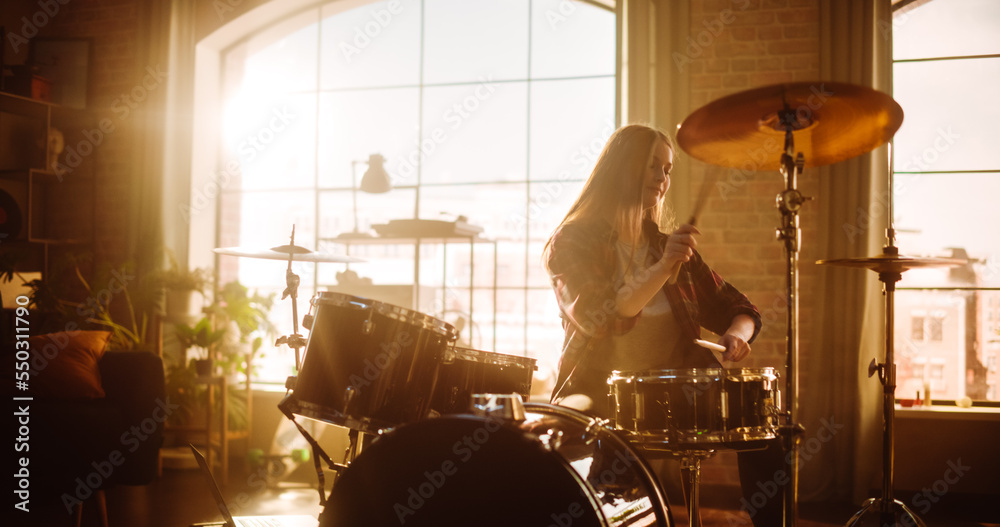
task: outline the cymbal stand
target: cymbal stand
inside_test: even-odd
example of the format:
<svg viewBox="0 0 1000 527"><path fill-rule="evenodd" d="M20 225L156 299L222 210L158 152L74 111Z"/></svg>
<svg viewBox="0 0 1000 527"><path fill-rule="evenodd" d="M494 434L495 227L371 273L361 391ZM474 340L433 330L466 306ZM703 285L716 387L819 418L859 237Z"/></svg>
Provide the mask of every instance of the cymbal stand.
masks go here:
<svg viewBox="0 0 1000 527"><path fill-rule="evenodd" d="M286 272L286 287L282 294L281 300L291 297L293 325L293 334L279 337L275 342L275 346L287 345L295 350L295 370L297 373L301 366L300 355L300 349L305 347L306 343L306 339L299 333L297 309L297 293L300 282L300 277L292 272L292 268L293 254L289 252L288 265ZM293 224L290 245L294 246L295 227ZM291 388L293 376L286 381L286 387Z"/></svg>
<svg viewBox="0 0 1000 527"><path fill-rule="evenodd" d="M801 126L794 109L786 105L779 113L780 125L785 131L784 153L781 158L781 171L786 187L776 198L776 205L782 216L781 227L775 231L777 239L784 242L786 261L786 287L787 305L786 328L786 381L783 414L786 421L778 428L789 465L790 479L783 492L783 526L794 526L797 515L798 466L797 449L800 435L804 429L796 420L797 412L798 380L797 370L798 366L798 255L800 236L798 213L803 203L811 198L803 196L797 188L797 178L804 166L804 156L800 153L794 157L794 142L793 131Z"/></svg>
<svg viewBox="0 0 1000 527"><path fill-rule="evenodd" d="M857 525L868 511L878 511L880 526L892 526L897 524L896 517L902 515L910 519L902 525L915 525L919 527L926 527L925 523L902 502L894 499L893 485L894 463L894 422L896 375L896 367L894 361L894 296L896 282L900 281L905 267L878 269L879 280L883 283L883 294L885 298L885 357L883 363L879 364L876 359L872 359L868 369L869 378L878 373L878 377L883 386L883 482L881 497L868 499L860 510L847 522L847 526ZM893 257L900 255L895 244L895 231L893 225L893 204L892 193L893 187L892 144L889 146L889 203L888 208L889 226L886 232L887 245L883 247L883 255Z"/></svg>

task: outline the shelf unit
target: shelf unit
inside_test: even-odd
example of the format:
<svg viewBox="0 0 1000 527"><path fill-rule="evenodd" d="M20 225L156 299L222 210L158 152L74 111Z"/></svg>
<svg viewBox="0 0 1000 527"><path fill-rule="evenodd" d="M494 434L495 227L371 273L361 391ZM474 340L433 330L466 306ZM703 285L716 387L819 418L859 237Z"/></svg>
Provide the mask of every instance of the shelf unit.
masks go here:
<svg viewBox="0 0 1000 527"><path fill-rule="evenodd" d="M16 236L0 239L0 253L20 252L19 270L48 272L53 251L85 248L93 243L94 236L96 188L93 172L93 155L98 146L91 139L95 128L93 116L90 112L0 92L0 189L12 197L20 213L20 229ZM57 129L62 135L65 149L59 157L53 148Z"/></svg>
<svg viewBox="0 0 1000 527"><path fill-rule="evenodd" d="M348 234L335 237L318 239L321 242L345 245L348 256L352 245L414 245L413 298L411 309L420 311L422 286L420 280L420 257L422 245L441 245L444 252L442 256L442 284L446 284L448 275L447 262L447 247L452 244L467 244L469 252L469 328L469 343L473 343L473 336L476 320L474 307L475 279L475 245L480 244L491 244L493 256L492 301L492 345L489 351L496 349L497 329L497 277L496 272L498 261L497 241L485 238L478 235L426 236L360 236ZM436 312L429 315L437 316Z"/></svg>

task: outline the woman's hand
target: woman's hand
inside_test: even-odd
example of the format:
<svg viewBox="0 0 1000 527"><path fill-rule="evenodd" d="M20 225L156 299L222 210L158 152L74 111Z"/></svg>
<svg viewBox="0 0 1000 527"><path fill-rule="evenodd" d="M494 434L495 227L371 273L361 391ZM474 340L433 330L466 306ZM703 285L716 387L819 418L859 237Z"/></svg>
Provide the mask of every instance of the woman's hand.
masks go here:
<svg viewBox="0 0 1000 527"><path fill-rule="evenodd" d="M750 345L741 336L727 333L718 340L719 344L726 347L726 351L721 355L724 360L736 362L741 360L748 356L751 351Z"/></svg>
<svg viewBox="0 0 1000 527"><path fill-rule="evenodd" d="M732 319L729 329L721 337L718 341L719 344L726 347L726 351L721 355L724 360L734 361L739 361L748 356L751 351L748 341L753 335L755 326L752 318L745 314L739 314Z"/></svg>
<svg viewBox="0 0 1000 527"><path fill-rule="evenodd" d="M661 261L666 268L676 271L682 263L689 261L694 256L694 251L697 246L697 241L694 235L702 233L693 225L689 224L684 224L670 234Z"/></svg>

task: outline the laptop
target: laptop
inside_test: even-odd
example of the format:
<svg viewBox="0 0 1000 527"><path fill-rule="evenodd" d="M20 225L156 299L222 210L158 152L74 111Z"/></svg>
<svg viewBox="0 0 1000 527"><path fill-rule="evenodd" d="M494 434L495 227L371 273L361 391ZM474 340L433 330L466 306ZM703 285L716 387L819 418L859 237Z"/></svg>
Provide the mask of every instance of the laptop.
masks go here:
<svg viewBox="0 0 1000 527"><path fill-rule="evenodd" d="M192 452L207 480L214 499L225 521L222 525L229 527L318 527L318 519L308 515L255 516L247 516L233 517L225 501L204 455L189 443ZM212 524L198 524L202 525L214 525Z"/></svg>

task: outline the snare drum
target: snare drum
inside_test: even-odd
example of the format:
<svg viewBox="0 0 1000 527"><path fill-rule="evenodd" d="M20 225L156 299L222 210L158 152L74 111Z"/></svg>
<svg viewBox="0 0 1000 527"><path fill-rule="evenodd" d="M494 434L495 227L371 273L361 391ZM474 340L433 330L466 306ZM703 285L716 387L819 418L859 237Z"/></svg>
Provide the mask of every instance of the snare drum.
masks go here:
<svg viewBox="0 0 1000 527"><path fill-rule="evenodd" d="M652 370L639 372L614 372L608 379L612 412L617 427L628 432L633 440L648 447L662 446L666 448L756 448L758 442L776 437L778 398L777 377L772 368L746 369L719 369Z"/></svg>
<svg viewBox="0 0 1000 527"><path fill-rule="evenodd" d="M441 366L430 410L441 415L459 413L469 413L472 394L481 393L510 394L516 393L521 395L523 401L527 401L530 395L533 373L536 368L534 359L464 348L456 347L454 351L454 360Z"/></svg>
<svg viewBox="0 0 1000 527"><path fill-rule="evenodd" d="M423 418L428 412L439 369L458 333L450 324L424 314L381 302L332 292L320 292L311 301L315 314L302 365L292 393L282 404L283 409L311 418L373 434L382 429Z"/></svg>
<svg viewBox="0 0 1000 527"><path fill-rule="evenodd" d="M565 525L596 527L635 525L672 526L669 508L659 484L643 458L625 441L597 420L570 409L547 404L525 404L525 420L519 421L470 415L453 415L406 424L383 433L340 474L320 517L320 527L333 527L362 525L422 527L469 525L493 527Z"/></svg>

